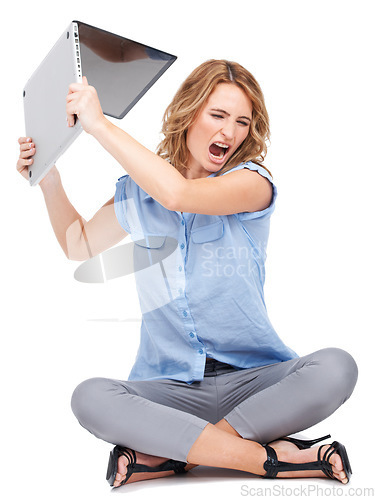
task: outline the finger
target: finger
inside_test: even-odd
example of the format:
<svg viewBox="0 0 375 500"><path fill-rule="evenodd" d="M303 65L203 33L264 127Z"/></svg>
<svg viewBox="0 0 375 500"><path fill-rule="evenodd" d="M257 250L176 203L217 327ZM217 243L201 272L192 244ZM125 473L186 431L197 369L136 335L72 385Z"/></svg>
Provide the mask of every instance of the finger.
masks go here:
<svg viewBox="0 0 375 500"><path fill-rule="evenodd" d="M22 171L25 168L29 166L33 163L33 159L19 159L17 162L16 167L18 171Z"/></svg>
<svg viewBox="0 0 375 500"><path fill-rule="evenodd" d="M20 151L28 151L34 148L34 143L30 142L32 143L24 143L20 145Z"/></svg>
<svg viewBox="0 0 375 500"><path fill-rule="evenodd" d="M35 150L33 147L33 149L26 151L22 151L20 154L20 158L23 159L29 158L35 154Z"/></svg>
<svg viewBox="0 0 375 500"><path fill-rule="evenodd" d="M20 158L17 163L18 166L27 166L32 164L34 160L32 159L22 159Z"/></svg>
<svg viewBox="0 0 375 500"><path fill-rule="evenodd" d="M69 127L70 127L74 126L76 118L77 116L79 119L79 113L76 109L75 107L75 103L70 103L66 105L67 118L67 122Z"/></svg>
<svg viewBox="0 0 375 500"><path fill-rule="evenodd" d="M82 77L82 82L84 86L88 86L89 85L88 82L87 77L85 76Z"/></svg>
<svg viewBox="0 0 375 500"><path fill-rule="evenodd" d="M27 137L21 137L18 139L18 143L21 144L29 142L31 142L31 138Z"/></svg>
<svg viewBox="0 0 375 500"><path fill-rule="evenodd" d="M66 102L69 103L76 99L76 97L77 97L75 93L69 93L66 97Z"/></svg>
<svg viewBox="0 0 375 500"><path fill-rule="evenodd" d="M69 93L72 93L77 92L83 90L86 86L82 83L73 83L69 85Z"/></svg>

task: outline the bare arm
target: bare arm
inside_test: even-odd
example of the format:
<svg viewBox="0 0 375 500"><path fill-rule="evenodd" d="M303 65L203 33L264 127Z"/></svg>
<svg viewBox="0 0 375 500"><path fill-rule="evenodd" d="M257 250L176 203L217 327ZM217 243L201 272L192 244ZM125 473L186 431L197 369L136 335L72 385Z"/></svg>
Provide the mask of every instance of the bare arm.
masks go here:
<svg viewBox="0 0 375 500"><path fill-rule="evenodd" d="M187 179L165 160L150 151L139 143L127 133L107 120L103 114L95 88L88 85L84 76L82 84L70 84L70 92L67 97L67 109L68 121L71 126L74 122L73 115L79 116L81 124L85 131L91 134L123 167L133 180L137 184L168 210L177 211L184 211L203 214L222 215L237 213L247 211L252 212L262 210L269 206L272 198L272 187L270 182L260 174L245 169L241 171L214 178Z"/></svg>
<svg viewBox="0 0 375 500"><path fill-rule="evenodd" d="M128 234L119 224L114 209L114 198L112 198L98 210L91 220L87 221L79 214L70 202L64 190L58 170L54 166L39 184L44 196L50 220L57 239L67 258L71 260L86 260L98 254L111 247L120 241ZM20 157L17 163L17 169L24 177L28 179L28 167L31 158L35 153L35 147L30 149L25 137L20 139Z"/></svg>

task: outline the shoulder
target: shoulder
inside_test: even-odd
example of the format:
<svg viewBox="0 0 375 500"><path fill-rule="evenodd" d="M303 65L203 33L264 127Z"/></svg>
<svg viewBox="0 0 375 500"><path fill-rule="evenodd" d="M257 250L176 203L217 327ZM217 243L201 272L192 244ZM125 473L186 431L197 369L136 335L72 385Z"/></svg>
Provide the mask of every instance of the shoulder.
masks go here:
<svg viewBox="0 0 375 500"><path fill-rule="evenodd" d="M250 172L254 173L253 178L256 179L262 178L267 180L272 185L274 182L273 178L271 174L265 166L249 161L240 164L232 168L223 174L221 175L228 175L232 174L236 172Z"/></svg>
<svg viewBox="0 0 375 500"><path fill-rule="evenodd" d="M226 180L233 190L233 194L241 195L245 198L249 199L249 206L245 211L260 211L264 210L270 206L272 201L276 194L276 188L274 185L272 175L263 167L251 162L247 162L231 169L225 173Z"/></svg>

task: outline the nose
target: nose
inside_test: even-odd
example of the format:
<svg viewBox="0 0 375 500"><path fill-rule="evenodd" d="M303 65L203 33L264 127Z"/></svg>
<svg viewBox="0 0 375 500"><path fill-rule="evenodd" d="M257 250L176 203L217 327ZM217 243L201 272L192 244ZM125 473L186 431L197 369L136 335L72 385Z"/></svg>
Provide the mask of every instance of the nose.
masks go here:
<svg viewBox="0 0 375 500"><path fill-rule="evenodd" d="M235 125L236 124L232 123L228 120L223 125L220 132L228 141L230 141L234 138L235 134Z"/></svg>

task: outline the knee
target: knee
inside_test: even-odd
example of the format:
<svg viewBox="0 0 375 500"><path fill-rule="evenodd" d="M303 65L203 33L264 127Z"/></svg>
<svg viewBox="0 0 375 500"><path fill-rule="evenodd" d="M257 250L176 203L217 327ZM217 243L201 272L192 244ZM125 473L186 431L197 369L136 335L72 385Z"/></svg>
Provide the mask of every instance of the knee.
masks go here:
<svg viewBox="0 0 375 500"><path fill-rule="evenodd" d="M90 416L95 415L103 405L105 399L109 392L114 389L111 380L103 378L92 378L87 380L86 380L79 384L74 391L71 398L71 407L73 412L80 423L84 426L87 421L90 420Z"/></svg>
<svg viewBox="0 0 375 500"><path fill-rule="evenodd" d="M349 398L353 391L357 381L358 375L358 368L356 363L352 356L347 352L339 348L327 348L321 350L316 353L321 367L321 373L323 377L323 386L325 391L334 394L340 398L341 405Z"/></svg>

